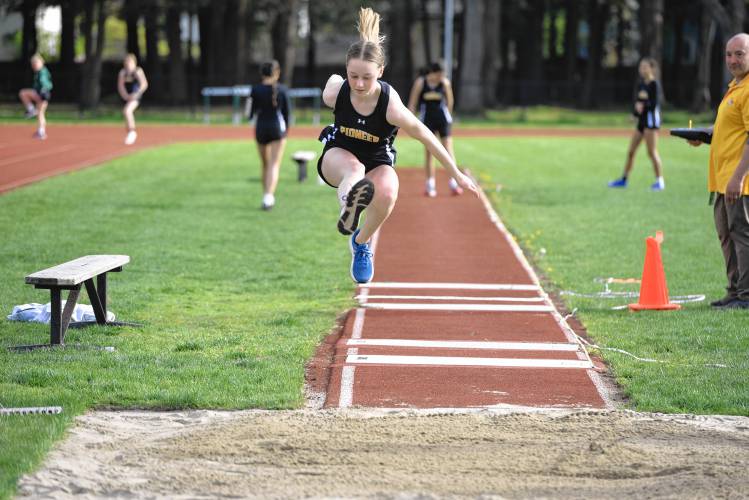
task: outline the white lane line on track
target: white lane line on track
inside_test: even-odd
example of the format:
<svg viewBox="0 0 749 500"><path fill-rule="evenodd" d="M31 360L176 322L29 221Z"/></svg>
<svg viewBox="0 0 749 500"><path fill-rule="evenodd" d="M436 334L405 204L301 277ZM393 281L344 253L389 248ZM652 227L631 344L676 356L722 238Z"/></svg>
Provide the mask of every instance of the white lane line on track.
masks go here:
<svg viewBox="0 0 749 500"><path fill-rule="evenodd" d="M455 349L511 350L544 351L576 351L581 348L578 343L530 342L504 342L482 341L444 341L422 340L394 339L349 339L345 344L349 346L367 347L369 346L402 347L438 348Z"/></svg>
<svg viewBox="0 0 749 500"><path fill-rule="evenodd" d="M23 161L41 157L45 156L56 155L56 154L71 150L77 147L74 145L68 145L55 148L49 149L25 155L19 156L15 156L11 157L6 160L0 161L0 166L6 166L14 163L18 163Z"/></svg>
<svg viewBox="0 0 749 500"><path fill-rule="evenodd" d="M347 408L351 406L353 401L353 391L355 375L355 366L344 366L342 370L340 391L339 398L339 408ZM365 309L356 309L354 322L352 328L352 340L357 340L361 338L364 323ZM359 350L355 347L351 347L347 349L347 356L356 356Z"/></svg>
<svg viewBox="0 0 749 500"><path fill-rule="evenodd" d="M465 290L508 290L531 291L537 291L541 289L540 285L532 284L487 284L465 283L431 283L415 282L411 283L407 282L371 282L369 283L360 285L361 288L381 288L404 289L442 289Z"/></svg>
<svg viewBox="0 0 749 500"><path fill-rule="evenodd" d="M592 362L584 360L529 359L515 358L486 358L464 357L422 356L376 355L349 355L345 363L358 365L367 364L402 365L417 366L429 365L440 366L465 366L488 367L529 368L564 368L587 369L593 368Z"/></svg>
<svg viewBox="0 0 749 500"><path fill-rule="evenodd" d="M416 295L412 296L406 295L362 295L355 296L356 300L363 303L373 299L413 300L458 301L493 302L542 302L546 299L542 297L491 297L469 296L430 296Z"/></svg>
<svg viewBox="0 0 749 500"><path fill-rule="evenodd" d="M479 189L479 196L491 221L502 235L504 236L519 261L533 281L538 287L540 294L545 297L550 305L552 303L548 295L540 285L540 281L537 275L515 239L510 233L491 204L487 195L483 190ZM578 357L590 363L592 368L592 362L589 354L578 338L576 334L561 314L554 308L552 315L562 331L570 342L579 342L583 350L578 352ZM596 371L591 369L586 372L591 381L594 385L599 395L608 409L612 409L616 407L610 393L602 379Z"/></svg>
<svg viewBox="0 0 749 500"><path fill-rule="evenodd" d="M513 312L552 312L556 310L552 306L544 305L521 305L467 304L439 304L417 303L365 303L361 306L368 309L389 310L418 310L441 311L490 311Z"/></svg>

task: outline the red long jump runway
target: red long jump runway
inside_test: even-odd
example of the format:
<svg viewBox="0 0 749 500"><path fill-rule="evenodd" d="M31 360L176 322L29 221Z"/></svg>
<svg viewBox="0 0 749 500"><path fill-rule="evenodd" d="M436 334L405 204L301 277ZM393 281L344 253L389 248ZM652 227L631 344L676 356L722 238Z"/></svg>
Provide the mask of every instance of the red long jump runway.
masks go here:
<svg viewBox="0 0 749 500"><path fill-rule="evenodd" d="M357 288L358 307L350 312L335 350L325 406L329 407L452 408L506 406L603 408L609 406L590 358L542 288L531 267L486 200L466 194L457 198L448 195L446 177L441 170L438 184L444 189L433 200L423 195L423 172L419 169L400 169L400 197L395 210L375 240L375 281Z"/></svg>

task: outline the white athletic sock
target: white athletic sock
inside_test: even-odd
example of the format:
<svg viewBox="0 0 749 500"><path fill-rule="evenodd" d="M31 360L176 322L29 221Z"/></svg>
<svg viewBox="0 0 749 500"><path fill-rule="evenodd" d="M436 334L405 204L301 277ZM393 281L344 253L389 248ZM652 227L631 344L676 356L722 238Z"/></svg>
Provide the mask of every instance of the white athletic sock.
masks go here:
<svg viewBox="0 0 749 500"><path fill-rule="evenodd" d="M41 126L43 127L39 127L38 130L39 135L44 135L46 132L45 127Z"/></svg>
<svg viewBox="0 0 749 500"><path fill-rule="evenodd" d="M658 176L656 180L661 187L665 187L665 184L664 179L662 176Z"/></svg>
<svg viewBox="0 0 749 500"><path fill-rule="evenodd" d="M268 206L274 206L275 202L275 198L273 194L269 193L265 193L263 196L263 200L262 201L263 205Z"/></svg>
<svg viewBox="0 0 749 500"><path fill-rule="evenodd" d="M28 112L33 112L35 110L35 106L32 104L28 104L27 107Z"/></svg>
<svg viewBox="0 0 749 500"><path fill-rule="evenodd" d="M434 190L436 185L434 177L429 177L426 182L427 188L427 189L432 190Z"/></svg>
<svg viewBox="0 0 749 500"><path fill-rule="evenodd" d="M454 189L458 187L457 181L454 178L450 177L449 182L449 187L452 189Z"/></svg>

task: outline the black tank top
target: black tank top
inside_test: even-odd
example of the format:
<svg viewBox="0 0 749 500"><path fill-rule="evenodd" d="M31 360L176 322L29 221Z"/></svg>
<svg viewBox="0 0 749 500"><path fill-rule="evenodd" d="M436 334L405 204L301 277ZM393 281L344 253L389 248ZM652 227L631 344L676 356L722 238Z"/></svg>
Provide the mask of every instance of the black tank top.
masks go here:
<svg viewBox="0 0 749 500"><path fill-rule="evenodd" d="M386 121L386 114L389 101L390 85L380 80L381 90L374 112L367 116L361 115L355 110L351 102L349 81L344 80L338 94L334 110L335 120L335 141L336 145L353 152L360 152L365 153L374 152L383 147L387 148L393 144L398 128Z"/></svg>
<svg viewBox="0 0 749 500"><path fill-rule="evenodd" d="M431 88L424 77L421 92L419 96L420 114L423 118L441 118L445 116L443 109L446 108L446 95L444 86L442 80L434 87Z"/></svg>
<svg viewBox="0 0 749 500"><path fill-rule="evenodd" d="M135 67L137 68L132 72L124 71L124 81L125 89L128 94L133 94L139 91L140 87L138 79L136 78L136 74L139 68Z"/></svg>

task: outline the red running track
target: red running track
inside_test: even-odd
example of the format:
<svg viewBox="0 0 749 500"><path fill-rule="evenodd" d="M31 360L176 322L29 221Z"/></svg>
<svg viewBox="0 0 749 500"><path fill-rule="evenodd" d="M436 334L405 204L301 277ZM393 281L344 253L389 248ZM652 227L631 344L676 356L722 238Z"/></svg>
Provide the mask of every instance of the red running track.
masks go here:
<svg viewBox="0 0 749 500"><path fill-rule="evenodd" d="M36 123L31 121L26 124L0 125L0 193L54 175L102 163L109 160L144 148L179 142L191 142L221 140L254 140L254 129L247 126L209 125L141 125L138 129L138 141L132 146L124 146L125 129L120 125L102 124L98 125L48 124L48 140L40 141L32 138ZM622 136L631 134L629 130L617 129L575 129L479 128L464 128L455 132L457 137L555 136L569 137L590 136ZM322 126L295 126L290 129L290 138L317 138Z"/></svg>
<svg viewBox="0 0 749 500"><path fill-rule="evenodd" d="M591 360L539 284L538 279L484 197L449 195L445 173L439 172L440 195L432 200L423 195L423 173L416 169L400 169L400 197L396 207L375 241L375 282L358 288L356 299L360 305L348 314L340 339L336 342L325 407L454 408L499 406L601 408L609 406Z"/></svg>

